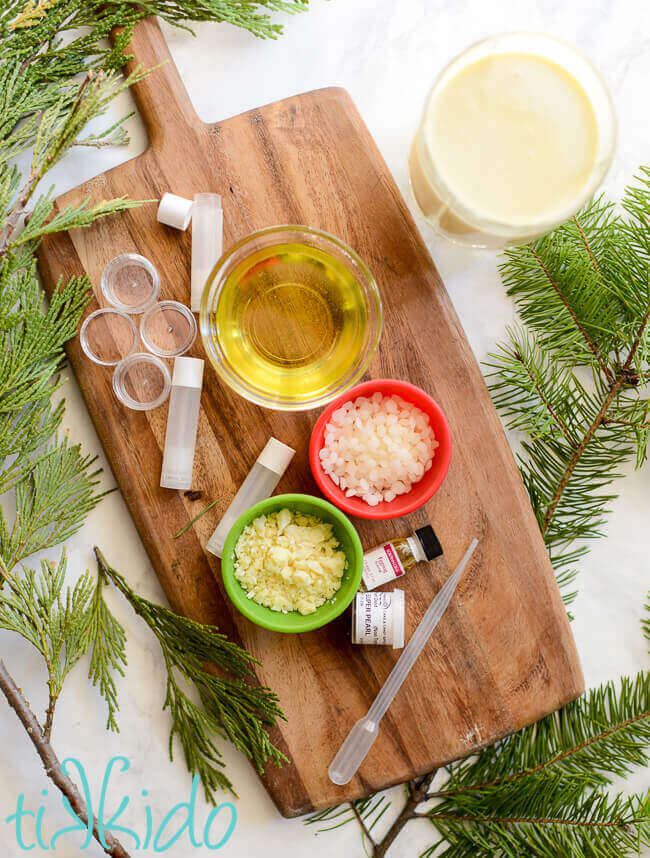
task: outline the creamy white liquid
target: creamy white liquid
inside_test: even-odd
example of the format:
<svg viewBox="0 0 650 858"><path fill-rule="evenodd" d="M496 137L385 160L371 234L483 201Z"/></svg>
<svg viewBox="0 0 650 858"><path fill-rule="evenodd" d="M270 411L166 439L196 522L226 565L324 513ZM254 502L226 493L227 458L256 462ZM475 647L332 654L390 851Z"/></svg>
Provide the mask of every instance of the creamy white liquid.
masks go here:
<svg viewBox="0 0 650 858"><path fill-rule="evenodd" d="M439 218L441 227L451 233L471 232L485 220L513 227L528 227L570 214L574 202L583 194L597 159L599 131L594 108L580 83L560 65L535 54L516 52L493 54L463 68L438 90L429 104L411 155L411 178L415 196L426 215Z"/></svg>

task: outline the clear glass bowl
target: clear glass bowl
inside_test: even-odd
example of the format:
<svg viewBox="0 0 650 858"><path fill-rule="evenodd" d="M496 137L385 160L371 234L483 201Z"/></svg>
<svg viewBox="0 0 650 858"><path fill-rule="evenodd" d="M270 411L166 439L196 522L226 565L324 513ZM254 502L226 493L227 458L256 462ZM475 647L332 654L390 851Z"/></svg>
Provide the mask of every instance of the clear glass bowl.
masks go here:
<svg viewBox="0 0 650 858"><path fill-rule="evenodd" d="M549 232L580 209L593 195L603 180L610 166L616 146L617 124L611 97L602 77L589 60L569 44L541 33L513 32L494 36L474 44L450 62L442 71L432 87L425 104L421 123L413 141L409 158L410 191L418 207L431 226L447 239L463 245L498 248L526 242ZM593 108L598 131L597 151L590 174L581 191L565 209L530 223L511 223L487 217L472 210L443 178L434 154L435 147L428 118L434 101L448 83L466 68L487 57L509 53L533 55L547 60L564 69L582 88Z"/></svg>
<svg viewBox="0 0 650 858"><path fill-rule="evenodd" d="M382 306L379 290L372 274L356 252L339 239L319 230L297 225L281 225L255 232L237 243L218 262L208 279L202 295L200 315L200 331L206 352L219 377L237 393L253 403L272 409L286 411L303 411L323 406L357 383L367 370L378 346L382 327ZM355 297L363 304L364 319L362 328L357 331L351 359L339 375L327 379L327 383L314 386L313 390L291 390L291 384L287 382L286 389L278 390L279 384L266 387L247 375L239 366L235 366L224 340L238 333L240 324L225 311L225 319L218 302L232 273L245 270L247 274L255 272L258 266L253 259L249 269L245 266L250 257L261 258L269 262L273 259L271 249L277 247L285 252L286 245L311 248L324 259L329 260L356 283ZM297 312L295 324L299 335L300 313L306 318L306 308L296 305ZM288 319L286 305L283 305L284 321ZM303 284L297 278L296 283L300 288ZM339 308L335 307L333 313L339 312Z"/></svg>

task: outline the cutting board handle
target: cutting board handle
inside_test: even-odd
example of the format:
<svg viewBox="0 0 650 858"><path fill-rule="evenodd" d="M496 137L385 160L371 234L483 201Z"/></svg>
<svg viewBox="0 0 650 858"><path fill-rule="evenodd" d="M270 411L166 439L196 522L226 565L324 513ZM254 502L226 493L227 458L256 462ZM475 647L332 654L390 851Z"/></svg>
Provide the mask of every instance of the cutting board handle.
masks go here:
<svg viewBox="0 0 650 858"><path fill-rule="evenodd" d="M144 19L135 26L132 38L127 50L132 56L126 67L129 72L139 65L147 69L159 66L144 79L133 86L131 91L148 132L151 145L160 148L173 142L173 138L178 138L179 131L188 126L197 130L203 125L196 113L171 55L158 21L154 16Z"/></svg>

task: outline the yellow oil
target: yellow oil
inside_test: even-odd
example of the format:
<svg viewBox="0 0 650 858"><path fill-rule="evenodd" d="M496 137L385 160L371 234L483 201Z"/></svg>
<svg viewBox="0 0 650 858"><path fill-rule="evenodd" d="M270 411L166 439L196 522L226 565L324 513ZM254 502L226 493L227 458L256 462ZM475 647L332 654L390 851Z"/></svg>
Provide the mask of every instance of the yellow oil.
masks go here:
<svg viewBox="0 0 650 858"><path fill-rule="evenodd" d="M367 318L365 301L356 279L343 263L322 250L304 244L279 244L259 250L243 260L229 275L222 288L212 318L213 332L234 372L266 397L304 401L320 395L332 388L355 364L363 347Z"/></svg>

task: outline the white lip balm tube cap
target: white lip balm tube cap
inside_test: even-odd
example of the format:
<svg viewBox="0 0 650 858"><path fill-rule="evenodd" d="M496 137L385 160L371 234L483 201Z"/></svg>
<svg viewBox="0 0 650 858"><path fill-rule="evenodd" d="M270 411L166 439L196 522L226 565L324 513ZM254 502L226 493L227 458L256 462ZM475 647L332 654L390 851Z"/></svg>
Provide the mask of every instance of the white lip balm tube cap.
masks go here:
<svg viewBox="0 0 650 858"><path fill-rule="evenodd" d="M258 457L257 462L272 471L279 476L283 475L295 454L295 450L273 437L271 437Z"/></svg>
<svg viewBox="0 0 650 858"><path fill-rule="evenodd" d="M202 294L206 283L216 263L222 254L223 242L223 216L221 196L217 194L207 193L195 194L192 218L192 249L191 272L191 308L193 312L199 312Z"/></svg>
<svg viewBox="0 0 650 858"><path fill-rule="evenodd" d="M206 549L218 557L222 556L226 538L239 516L256 503L271 496L294 455L295 450L272 437L267 443L254 464L206 545Z"/></svg>
<svg viewBox="0 0 650 858"><path fill-rule="evenodd" d="M198 358L180 357L175 358L172 379L172 386L195 388L200 390L202 389L204 368L204 360Z"/></svg>
<svg viewBox="0 0 650 858"><path fill-rule="evenodd" d="M183 490L191 488L204 366L204 361L196 358L176 357L174 366L166 432L160 485L164 488Z"/></svg>
<svg viewBox="0 0 650 858"><path fill-rule="evenodd" d="M168 192L163 195L160 201L157 214L157 220L164 224L180 230L185 231L189 225L192 217L192 212L194 204L193 200L189 200Z"/></svg>

